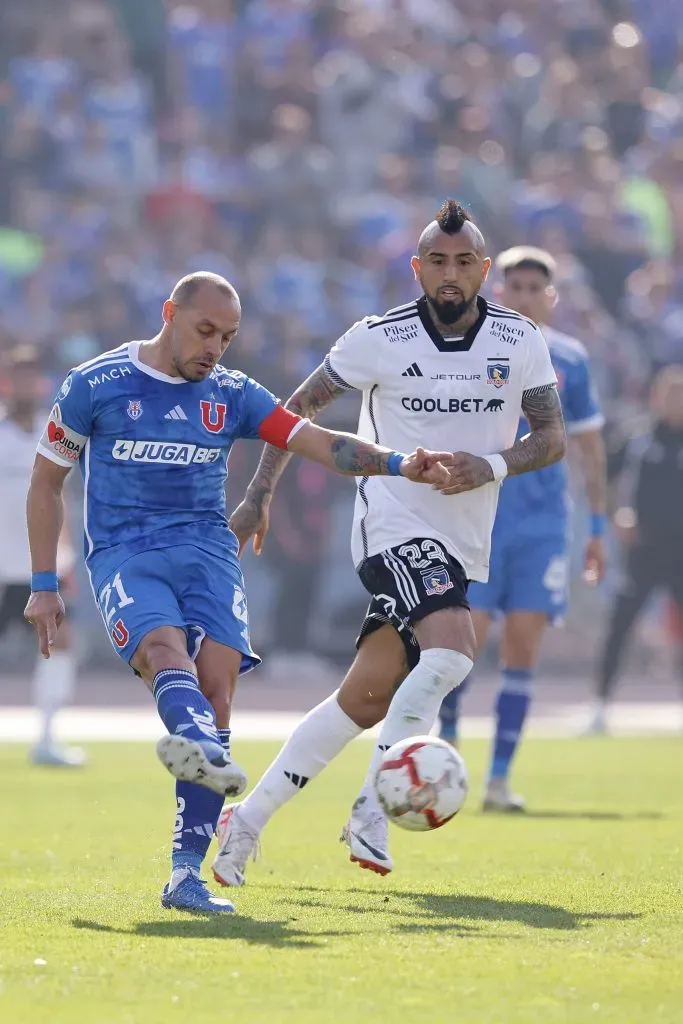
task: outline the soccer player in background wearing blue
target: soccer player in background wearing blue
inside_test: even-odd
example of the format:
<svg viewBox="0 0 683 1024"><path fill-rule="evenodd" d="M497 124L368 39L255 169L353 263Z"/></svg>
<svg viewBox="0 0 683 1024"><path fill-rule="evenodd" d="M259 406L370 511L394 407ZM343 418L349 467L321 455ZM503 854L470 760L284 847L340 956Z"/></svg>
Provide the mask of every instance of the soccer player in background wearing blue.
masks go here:
<svg viewBox="0 0 683 1024"><path fill-rule="evenodd" d="M323 429L283 408L270 392L240 372L227 369L218 363L239 328L241 312L238 295L229 283L216 275L198 272L179 281L163 308L163 328L153 340L124 344L73 369L62 384L38 448L26 507L32 562L32 591L24 614L38 631L41 654L49 658L64 611L56 573L57 544L62 522L61 490L69 470L78 462L83 473L85 554L93 591L114 648L151 689L168 734L156 746L161 761L176 778L177 813L174 828L171 878L162 895L163 907L218 913L233 911L230 902L212 897L199 875L225 796L240 794L247 779L229 755L229 710L238 676L260 662L250 647L247 607L235 536L228 527L225 510L226 459L237 438L257 438L319 462L334 471L352 475L401 475L419 483L444 484L449 474L433 455L420 450L407 457L351 435Z"/></svg>
<svg viewBox="0 0 683 1024"><path fill-rule="evenodd" d="M479 651L485 643L493 615L503 615L500 655L502 678L495 709L495 733L489 775L483 802L484 811L523 811L524 799L512 793L508 782L512 761L520 740L530 704L532 679L546 623L562 621L567 601L570 502L568 495L566 462L557 464L506 480L501 490L493 534L488 583L472 582L468 592ZM567 436L578 444L590 517L589 538L585 552L585 578L592 583L601 580L605 569L604 536L606 521L606 471L602 429L604 421L591 379L587 353L581 343L546 325L558 297L554 287L555 262L549 252L522 245L503 252L495 262L504 279L499 295L501 302L541 325L548 344L563 408ZM456 741L460 702L466 684L449 693L440 711L440 736L451 742ZM501 318L499 328L501 340L515 346L514 324ZM526 420L520 421L518 438L529 432Z"/></svg>

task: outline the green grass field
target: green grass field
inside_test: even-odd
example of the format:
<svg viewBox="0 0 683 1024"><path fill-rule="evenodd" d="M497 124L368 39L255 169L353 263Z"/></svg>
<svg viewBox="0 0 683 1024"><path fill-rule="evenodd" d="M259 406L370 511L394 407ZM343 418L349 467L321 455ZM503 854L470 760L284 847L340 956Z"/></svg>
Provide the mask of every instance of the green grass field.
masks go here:
<svg viewBox="0 0 683 1024"><path fill-rule="evenodd" d="M392 832L396 871L384 880L351 866L336 839L371 749L361 741L276 818L265 834L262 860L251 867L248 887L234 891L239 913L236 917L204 920L160 909L159 894L166 877L173 806L172 783L158 764L151 746L102 744L92 748L92 766L81 774L60 774L27 768L22 748L0 750L0 1020L5 1024L158 1024L175 1021L286 1024L356 1022L531 1024L535 1022L681 1022L683 1018L683 748L678 738L645 740L533 741L523 747L515 780L535 810L525 817L483 817L477 810L486 746L478 741L464 746L472 780L469 804L455 821L433 835ZM252 742L235 750L253 778L266 765L276 746Z"/></svg>

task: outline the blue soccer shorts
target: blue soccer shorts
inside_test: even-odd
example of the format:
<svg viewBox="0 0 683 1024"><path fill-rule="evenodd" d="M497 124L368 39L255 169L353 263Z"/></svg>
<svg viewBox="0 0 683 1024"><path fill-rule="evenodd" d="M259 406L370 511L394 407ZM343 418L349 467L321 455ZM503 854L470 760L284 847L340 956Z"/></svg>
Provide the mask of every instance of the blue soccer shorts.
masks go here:
<svg viewBox="0 0 683 1024"><path fill-rule="evenodd" d="M104 580L96 593L99 607L114 649L126 663L130 661L144 636L154 629L163 626L175 626L186 632L189 657L195 658L205 636L242 653L241 673L246 672L261 662L250 646L248 614L242 573L237 559L217 558L190 544L179 544L164 549L147 551L130 556Z"/></svg>
<svg viewBox="0 0 683 1024"><path fill-rule="evenodd" d="M562 536L519 536L511 532L508 536L494 536L488 583L471 582L468 593L471 608L488 612L492 616L518 611L544 612L552 623L560 624L567 610L569 565L566 537Z"/></svg>

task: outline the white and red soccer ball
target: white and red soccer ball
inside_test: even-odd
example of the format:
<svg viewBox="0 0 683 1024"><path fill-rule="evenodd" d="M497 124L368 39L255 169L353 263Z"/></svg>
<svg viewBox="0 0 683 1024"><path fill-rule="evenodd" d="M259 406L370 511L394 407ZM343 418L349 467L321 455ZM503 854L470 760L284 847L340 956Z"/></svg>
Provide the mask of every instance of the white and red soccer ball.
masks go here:
<svg viewBox="0 0 683 1024"><path fill-rule="evenodd" d="M426 831L438 828L450 821L463 806L468 791L468 778L465 762L455 749L444 741L430 736L417 736L398 742L385 752L375 777L375 787L378 799L388 819L404 829L416 831Z"/></svg>

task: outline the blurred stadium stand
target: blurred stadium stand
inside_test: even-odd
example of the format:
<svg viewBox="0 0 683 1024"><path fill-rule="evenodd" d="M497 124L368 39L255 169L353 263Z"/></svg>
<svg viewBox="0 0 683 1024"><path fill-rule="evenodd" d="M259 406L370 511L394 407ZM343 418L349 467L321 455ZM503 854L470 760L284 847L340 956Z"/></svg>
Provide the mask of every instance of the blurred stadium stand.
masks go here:
<svg viewBox="0 0 683 1024"><path fill-rule="evenodd" d="M407 300L415 290L409 265L417 234L446 194L468 203L487 238L490 252L520 241L546 246L558 260L560 297L555 326L581 338L590 350L609 423L610 466L616 473L624 442L647 421L646 388L658 366L683 361L683 4L676 0L251 0L26 0L0 7L0 352L28 340L44 350L46 399L67 368L129 338L149 337L159 328L161 304L179 276L207 268L230 277L243 295L244 325L228 359L285 397L345 328L361 316ZM277 655L283 673L296 651L309 653L296 671L321 672L316 656L346 662L365 601L347 552L353 486L299 465L282 485L266 556L245 566L257 649ZM569 627L546 642L545 666L560 674L589 673L609 585L595 593L578 584ZM83 579L77 611L84 664L119 671ZM237 504L260 447L242 444L231 459L230 504ZM25 642L9 637L0 646L4 667L26 668L33 657ZM661 619L655 607L634 664L650 669L646 653ZM335 405L330 421L353 423L355 404ZM72 482L74 518L77 527L77 481Z"/></svg>

